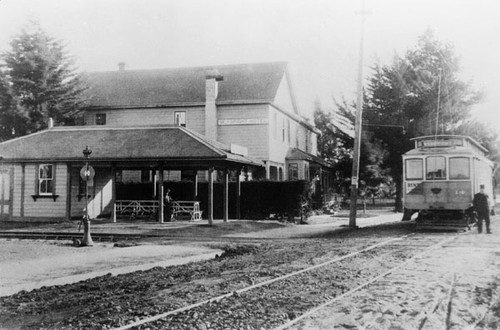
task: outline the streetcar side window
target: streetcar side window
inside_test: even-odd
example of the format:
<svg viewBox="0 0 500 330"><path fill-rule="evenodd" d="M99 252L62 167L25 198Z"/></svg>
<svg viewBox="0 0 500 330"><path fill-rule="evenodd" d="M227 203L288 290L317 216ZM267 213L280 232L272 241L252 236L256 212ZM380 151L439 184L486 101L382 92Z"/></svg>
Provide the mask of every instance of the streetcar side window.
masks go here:
<svg viewBox="0 0 500 330"><path fill-rule="evenodd" d="M446 161L445 157L439 156L431 156L426 159L426 179L429 180L445 180L446 178Z"/></svg>
<svg viewBox="0 0 500 330"><path fill-rule="evenodd" d="M423 178L423 160L421 159L407 159L406 162L406 179L409 180L422 180Z"/></svg>
<svg viewBox="0 0 500 330"><path fill-rule="evenodd" d="M469 158L463 157L453 157L449 159L450 165L450 179L461 180L470 179L470 163Z"/></svg>

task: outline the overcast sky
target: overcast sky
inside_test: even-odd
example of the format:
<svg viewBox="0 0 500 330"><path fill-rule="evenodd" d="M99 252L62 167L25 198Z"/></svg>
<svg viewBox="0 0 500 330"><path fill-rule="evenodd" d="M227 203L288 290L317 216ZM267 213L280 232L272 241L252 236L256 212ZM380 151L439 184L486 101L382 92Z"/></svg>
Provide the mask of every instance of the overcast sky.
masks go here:
<svg viewBox="0 0 500 330"><path fill-rule="evenodd" d="M7 50L9 42L31 18L35 18L50 35L65 42L67 50L76 58L78 67L82 71L116 70L118 62L126 62L128 69L147 69L258 62L288 61L302 113L311 114L314 100L318 98L325 104L331 104L332 97L355 100L360 32L360 17L355 13L361 9L361 0L70 0L0 0L0 52ZM485 101L474 109L479 119L500 127L500 21L500 0L366 0L366 6L371 12L366 21L364 63L365 76L371 73L369 67L375 63L390 64L395 54L402 55L407 49L416 47L417 37L430 27L434 30L438 39L455 45L456 54L462 57L463 79L472 81L474 87L487 93Z"/></svg>

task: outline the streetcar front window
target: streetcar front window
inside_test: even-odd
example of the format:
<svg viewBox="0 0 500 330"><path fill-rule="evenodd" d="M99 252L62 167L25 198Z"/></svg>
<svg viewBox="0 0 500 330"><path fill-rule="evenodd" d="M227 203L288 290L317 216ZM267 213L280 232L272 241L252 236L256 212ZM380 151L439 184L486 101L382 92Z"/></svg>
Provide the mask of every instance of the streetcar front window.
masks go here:
<svg viewBox="0 0 500 330"><path fill-rule="evenodd" d="M471 179L470 178L470 163L469 158L463 157L453 157L449 159L450 165L450 179L459 180Z"/></svg>
<svg viewBox="0 0 500 330"><path fill-rule="evenodd" d="M406 179L409 180L422 180L423 178L423 160L421 159L407 159L406 162Z"/></svg>
<svg viewBox="0 0 500 330"><path fill-rule="evenodd" d="M439 156L431 156L426 159L426 176L427 180L445 180L446 178L446 161L445 157Z"/></svg>

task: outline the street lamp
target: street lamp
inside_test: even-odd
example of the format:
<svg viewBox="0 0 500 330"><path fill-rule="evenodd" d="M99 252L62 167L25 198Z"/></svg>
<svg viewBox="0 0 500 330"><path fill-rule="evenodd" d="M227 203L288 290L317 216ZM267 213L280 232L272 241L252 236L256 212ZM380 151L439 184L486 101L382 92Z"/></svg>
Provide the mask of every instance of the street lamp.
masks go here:
<svg viewBox="0 0 500 330"><path fill-rule="evenodd" d="M85 158L85 165L82 169L81 174L82 179L85 181L85 213L83 222L84 224L84 234L81 245L84 246L92 246L93 242L90 233L90 223L88 207L88 191L89 181L93 179L94 172L91 166L89 166L89 159L92 151L87 145L83 151L83 154Z"/></svg>

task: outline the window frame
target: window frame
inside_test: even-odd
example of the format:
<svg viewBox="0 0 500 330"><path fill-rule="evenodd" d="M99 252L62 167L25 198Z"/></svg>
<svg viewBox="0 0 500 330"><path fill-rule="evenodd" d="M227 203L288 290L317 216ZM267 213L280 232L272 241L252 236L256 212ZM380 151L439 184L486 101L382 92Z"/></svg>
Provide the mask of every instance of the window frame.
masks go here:
<svg viewBox="0 0 500 330"><path fill-rule="evenodd" d="M55 170L54 164L50 164L46 163L45 164L41 164L38 166L37 187L37 194L40 196L51 196L55 194L55 189L54 184L55 186L55 173L54 168ZM50 177L42 177L42 171L46 165L50 167ZM42 191L42 183L45 182L50 182L50 191Z"/></svg>
<svg viewBox="0 0 500 330"><path fill-rule="evenodd" d="M405 160L405 180L411 181L412 180L424 180L424 159L422 158L409 158ZM408 162L411 161L420 161L420 177L418 178L409 178L408 173L408 167L409 169Z"/></svg>
<svg viewBox="0 0 500 330"><path fill-rule="evenodd" d="M107 117L106 113L96 113L95 116L95 125L106 125L107 121Z"/></svg>
<svg viewBox="0 0 500 330"><path fill-rule="evenodd" d="M174 111L174 125L184 127L186 127L186 121L187 123L186 116L187 118L186 111Z"/></svg>
<svg viewBox="0 0 500 330"><path fill-rule="evenodd" d="M426 162L425 163L425 179L431 181L442 181L447 180L448 169L447 168L447 158L444 156L429 156L425 158ZM444 160L444 171L443 176L434 178L429 178L429 160L433 158L440 158Z"/></svg>
<svg viewBox="0 0 500 330"><path fill-rule="evenodd" d="M452 156L454 157L449 157L448 161L449 173L449 180L470 180L471 178L471 161L470 157L462 156ZM453 159L463 159L467 160L468 170L468 172L467 177L463 178L460 178L452 177L452 165L451 163Z"/></svg>
<svg viewBox="0 0 500 330"><path fill-rule="evenodd" d="M299 164L297 163L289 163L288 166L288 180L298 180L299 178ZM292 175L293 172L296 175Z"/></svg>

